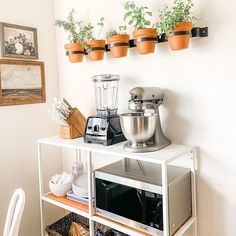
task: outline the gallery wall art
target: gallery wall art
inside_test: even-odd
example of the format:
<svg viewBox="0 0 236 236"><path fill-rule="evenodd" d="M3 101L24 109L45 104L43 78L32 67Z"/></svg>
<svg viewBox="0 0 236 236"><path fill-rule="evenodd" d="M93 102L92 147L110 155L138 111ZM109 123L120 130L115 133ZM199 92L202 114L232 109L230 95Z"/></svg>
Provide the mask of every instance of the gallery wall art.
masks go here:
<svg viewBox="0 0 236 236"><path fill-rule="evenodd" d="M38 59L38 55L37 34L37 29L35 28L5 23L0 23L0 35L1 41L2 57L14 58L31 59Z"/></svg>
<svg viewBox="0 0 236 236"><path fill-rule="evenodd" d="M42 103L46 101L45 88L45 80L44 63L39 61L14 60L1 59L0 62L0 106L15 105L25 104Z"/></svg>

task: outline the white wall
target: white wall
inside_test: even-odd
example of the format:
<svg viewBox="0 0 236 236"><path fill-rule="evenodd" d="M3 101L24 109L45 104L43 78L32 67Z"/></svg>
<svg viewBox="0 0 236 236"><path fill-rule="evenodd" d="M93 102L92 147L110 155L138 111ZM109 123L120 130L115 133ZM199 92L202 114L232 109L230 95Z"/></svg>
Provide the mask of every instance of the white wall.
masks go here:
<svg viewBox="0 0 236 236"><path fill-rule="evenodd" d="M0 235L2 235L3 228L5 221L6 213L10 198L14 190L18 187L22 187L26 193L26 203L22 221L20 235L25 236L35 235L34 236L40 235L39 201L38 180L37 155L37 138L54 135L58 131L50 119L47 111L49 107L53 97L58 95L58 87L57 72L56 57L54 21L54 10L53 1L49 0L42 0L38 1L24 0L19 1L11 0L0 0L0 22L4 22L34 27L38 29L39 60L44 61L45 65L46 89L47 103L39 104L4 107L0 107L0 196Z"/></svg>
<svg viewBox="0 0 236 236"><path fill-rule="evenodd" d="M198 184L198 208L199 236L232 236L236 235L235 221L236 217L236 174L235 169L236 163L235 152L236 128L235 124L236 116L236 96L235 57L236 49L235 38L236 34L235 29L236 17L235 13L236 3L232 0L227 1L215 0L195 0L195 12L201 17L198 26L209 26L209 38L196 38L191 40L191 45L188 50L176 52L169 51L166 42L157 46L157 51L152 55L142 56L135 54L135 49L131 49L127 58L119 59L112 59L108 53L103 62L93 62L85 61L80 64L70 64L65 56L63 45L66 41L66 35L58 29L57 34L57 44L59 71L60 89L61 94L78 106L85 115L95 114L95 106L93 84L91 80L92 75L102 73L116 73L121 75L119 108L120 112L126 109L127 105L125 97L129 89L138 85L159 86L165 90L165 102L161 110L162 121L166 135L174 142L179 143L195 145L199 147L199 175L197 180ZM107 19L108 28L122 23L122 4L126 1L114 0L87 1L77 0L55 0L56 17L65 18L72 7L77 10L80 19L95 22L101 15ZM164 1L140 0L136 2L148 5L151 9L156 11Z"/></svg>

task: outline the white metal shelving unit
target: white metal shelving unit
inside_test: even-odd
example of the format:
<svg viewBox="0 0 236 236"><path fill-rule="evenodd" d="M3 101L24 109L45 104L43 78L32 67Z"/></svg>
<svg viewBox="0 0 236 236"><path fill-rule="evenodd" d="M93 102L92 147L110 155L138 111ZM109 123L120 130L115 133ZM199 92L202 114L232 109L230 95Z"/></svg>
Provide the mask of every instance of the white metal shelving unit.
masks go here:
<svg viewBox="0 0 236 236"><path fill-rule="evenodd" d="M54 205L88 218L90 225L90 235L94 236L94 221L103 224L132 236L138 236L151 235L125 225L120 224L95 214L92 197L93 196L92 175L92 169L93 153L100 153L120 157L127 158L160 164L162 168L162 183L164 228L162 236L169 236L168 205L168 198L167 165L175 161L179 158L186 156L190 164L189 168L191 169L192 175L192 217L183 224L173 236L181 236L191 227L193 227L193 235L197 236L196 215L196 157L196 148L192 146L172 144L165 148L155 152L143 153L128 153L123 150L124 142L110 146L105 146L97 144L85 144L82 138L69 140L60 138L57 136L53 137L38 139L38 153L39 175L40 199L41 227L41 236L45 235L44 228L45 228L43 211L44 201ZM60 198L51 197L51 195L43 192L43 183L42 160L42 145L50 145L65 148L69 148L77 150L84 150L87 154L88 175L89 191L89 205L87 209L80 204L76 203L72 204L67 202L60 201Z"/></svg>

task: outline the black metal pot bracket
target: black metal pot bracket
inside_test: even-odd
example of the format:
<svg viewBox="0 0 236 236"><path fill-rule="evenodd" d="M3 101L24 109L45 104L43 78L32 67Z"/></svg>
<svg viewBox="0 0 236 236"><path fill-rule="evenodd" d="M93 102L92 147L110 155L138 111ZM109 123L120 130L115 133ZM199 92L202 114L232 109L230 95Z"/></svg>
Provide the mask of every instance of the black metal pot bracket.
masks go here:
<svg viewBox="0 0 236 236"><path fill-rule="evenodd" d="M66 56L68 56L74 54L84 54L84 51L66 51Z"/></svg>
<svg viewBox="0 0 236 236"><path fill-rule="evenodd" d="M192 31L192 37L208 37L208 27L202 27L204 28L197 27L195 28L193 28Z"/></svg>
<svg viewBox="0 0 236 236"><path fill-rule="evenodd" d="M110 49L114 47L127 46L129 47L131 45L128 43L110 43L112 44L108 44L108 48Z"/></svg>
<svg viewBox="0 0 236 236"><path fill-rule="evenodd" d="M138 39L133 39L129 40L129 44L121 45L115 45L115 43L110 45L108 44L105 45L105 51L110 51L110 48L114 46L129 46L129 48L131 48L136 47L136 43L138 42L149 41L155 41L159 43L167 42L168 41L166 35L164 34L162 34L156 37L145 37ZM174 32L174 35L189 35L193 38L196 37L200 37L200 38L204 37L208 37L208 27L196 27L189 31L184 31ZM88 55L88 54L85 50L83 54ZM99 50L104 50L104 48L100 49L96 49ZM120 43L118 44L122 44L124 43Z"/></svg>
<svg viewBox="0 0 236 236"><path fill-rule="evenodd" d="M173 36L179 36L184 35L191 36L191 31L176 31L178 32L174 32L170 35Z"/></svg>
<svg viewBox="0 0 236 236"><path fill-rule="evenodd" d="M105 47L93 47L88 50L90 51L95 51L104 50L105 52Z"/></svg>
<svg viewBox="0 0 236 236"><path fill-rule="evenodd" d="M175 32L171 35L185 35L185 32L189 32L190 32L191 38L192 37L208 37L208 27L202 27L204 28L196 27L192 29L191 32L190 31L184 31ZM162 34L158 36L158 43L160 43L168 41L166 35L164 34Z"/></svg>
<svg viewBox="0 0 236 236"><path fill-rule="evenodd" d="M89 50L84 50L83 54L86 55L90 54L89 53L89 52L94 51L99 51L104 50L102 51L107 51L106 44L105 47L94 47L87 49Z"/></svg>
<svg viewBox="0 0 236 236"><path fill-rule="evenodd" d="M141 38L133 39L135 45L136 44L141 42L152 41L157 41L157 38L155 37L139 37Z"/></svg>

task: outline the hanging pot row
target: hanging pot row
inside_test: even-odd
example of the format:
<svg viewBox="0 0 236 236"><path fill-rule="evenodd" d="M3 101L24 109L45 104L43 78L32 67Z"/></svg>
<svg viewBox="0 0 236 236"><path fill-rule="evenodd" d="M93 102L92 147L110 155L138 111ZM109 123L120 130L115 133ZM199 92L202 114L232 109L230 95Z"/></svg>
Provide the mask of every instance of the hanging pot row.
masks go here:
<svg viewBox="0 0 236 236"><path fill-rule="evenodd" d="M189 0L175 0L172 7L165 5L163 9L159 11L159 21L156 23L151 23L152 12L148 10L148 7L135 5L134 1L129 1L124 4L125 13L124 16L124 20L134 27L133 38L137 47L138 53L143 54L153 53L154 52L158 34L165 34L168 41L169 45L172 50L179 50L188 48L189 42L191 35L192 24L197 21L197 18L193 16L192 11L193 3ZM85 51L89 54L90 60L95 61L102 60L104 56L106 40L113 58L118 58L127 56L127 52L129 47L129 36L126 32L126 26L119 26L119 30L111 30L106 33L106 39L107 40L102 39L101 34L103 30L105 20L102 16L97 24L97 28L99 33L95 36L94 31L95 27L91 25L91 23L86 24L76 21L74 8L72 9L68 16L68 20L62 20L60 19L56 20L55 25L64 29L68 34L69 43L64 46L71 63L77 62L81 62Z"/></svg>

